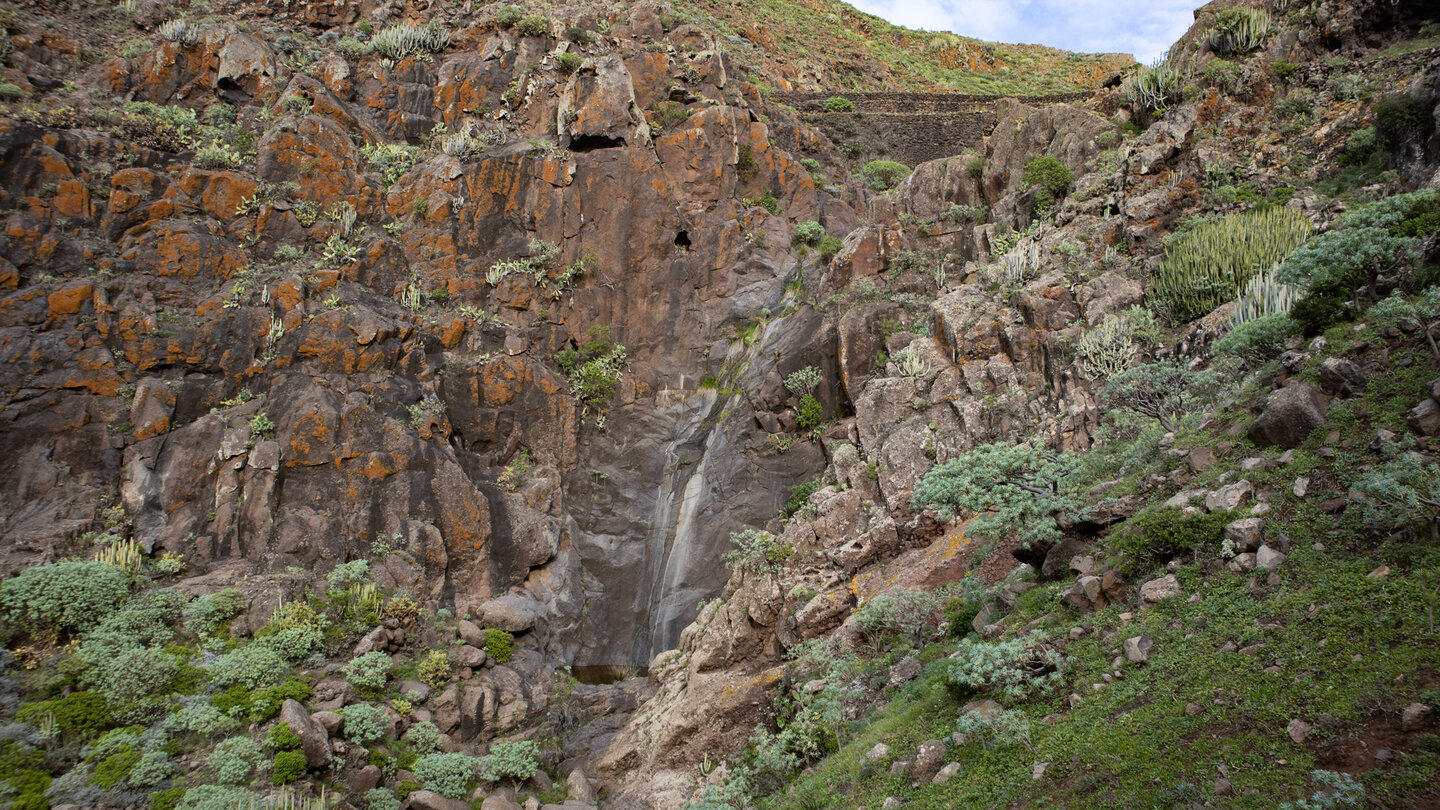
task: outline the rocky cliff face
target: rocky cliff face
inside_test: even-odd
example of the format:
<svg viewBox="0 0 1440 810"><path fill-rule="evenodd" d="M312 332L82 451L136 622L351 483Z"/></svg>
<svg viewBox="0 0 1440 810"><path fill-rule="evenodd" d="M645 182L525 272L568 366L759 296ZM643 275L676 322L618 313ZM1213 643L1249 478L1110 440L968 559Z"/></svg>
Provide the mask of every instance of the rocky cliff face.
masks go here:
<svg viewBox="0 0 1440 810"><path fill-rule="evenodd" d="M48 31L43 3L9 20L3 77L15 89L0 121L0 457L0 555L6 573L90 550L101 534L133 536L147 554L181 554L197 593L261 573L281 576L242 590L259 619L345 561L370 558L379 587L517 634L525 655L487 691L452 684L434 707L466 738L517 731L547 707L534 686L557 664L647 666L655 694L626 726L580 742L626 801L676 807L693 789L692 767L707 751L735 749L766 714L786 650L805 640L852 633L852 610L889 588L934 588L976 568L993 584L1020 562L1063 574L1077 546L1002 547L980 566L963 528L913 504L914 485L937 461L989 442L1035 440L1056 451L1090 448L1100 423L1095 380L1076 363L1075 341L1110 315L1140 304L1161 243L1220 159L1263 194L1291 181L1300 160L1335 163L1324 129L1366 113L1353 102L1289 142L1256 124L1278 93L1276 79L1252 75L1244 95L1201 86L1139 135L1118 90L1052 104L1045 98L974 100L985 120L958 152L940 131L918 144L912 132L859 157L831 123L766 98L754 58L718 32L646 6L555 10L537 23L500 19L500 9L409 3L227 4L225 15L166 24L166 10L142 0L117 29L107 10ZM1324 18L1265 54L1311 66L1331 49L1413 28L1414 9L1396 6L1386 24L1330 3ZM725 568L732 532L765 526L798 554L781 577ZM858 171L870 156L945 151L887 189ZM1076 177L1053 210L1025 173L1043 155ZM381 54L359 44L405 24L419 46ZM779 520L795 484L812 488L802 516ZM1323 224L1334 209L1300 193L1290 203ZM1176 53L1201 60L1201 22ZM1124 517L1122 502L1076 535ZM820 381L803 387L790 382L806 369Z"/></svg>

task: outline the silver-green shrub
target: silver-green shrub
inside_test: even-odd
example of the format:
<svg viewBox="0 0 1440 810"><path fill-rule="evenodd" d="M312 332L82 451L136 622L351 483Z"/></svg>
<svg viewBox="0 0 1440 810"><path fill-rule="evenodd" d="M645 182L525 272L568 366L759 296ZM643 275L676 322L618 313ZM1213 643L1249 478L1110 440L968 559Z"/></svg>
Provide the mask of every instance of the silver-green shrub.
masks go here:
<svg viewBox="0 0 1440 810"><path fill-rule="evenodd" d="M378 691L384 688L392 661L388 654L378 651L373 651L358 656L344 665L343 670L346 680L359 689Z"/></svg>
<svg viewBox="0 0 1440 810"><path fill-rule="evenodd" d="M123 569L106 563L83 561L66 561L47 565L33 567L0 584L0 608L7 620L28 630L43 630L49 628L70 631L91 627L114 611L129 594L130 579Z"/></svg>
<svg viewBox="0 0 1440 810"><path fill-rule="evenodd" d="M345 720L344 731L346 738L358 744L365 745L384 739L388 723L388 719L383 710L377 707L366 704L352 704L341 710Z"/></svg>
<svg viewBox="0 0 1440 810"><path fill-rule="evenodd" d="M411 769L415 777L425 789L455 799L466 798L469 794L469 787L474 778L479 761L474 757L460 753L432 753L419 758Z"/></svg>
<svg viewBox="0 0 1440 810"><path fill-rule="evenodd" d="M227 785L236 785L245 783L262 759L260 746L248 737L238 736L225 739L217 744L207 759L207 763L215 771L217 782Z"/></svg>
<svg viewBox="0 0 1440 810"><path fill-rule="evenodd" d="M947 674L951 683L978 693L992 694L1008 703L1019 703L1033 696L1048 692L1062 685L1070 662L1068 658L1049 646L1045 634L1038 630L1024 637L1006 641L988 642L963 639L954 654Z"/></svg>

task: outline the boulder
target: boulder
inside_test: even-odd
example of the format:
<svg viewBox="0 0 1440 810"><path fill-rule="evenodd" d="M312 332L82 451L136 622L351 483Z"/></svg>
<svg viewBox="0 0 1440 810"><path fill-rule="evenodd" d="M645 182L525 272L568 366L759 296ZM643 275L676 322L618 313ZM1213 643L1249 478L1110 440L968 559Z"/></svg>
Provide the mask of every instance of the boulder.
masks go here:
<svg viewBox="0 0 1440 810"><path fill-rule="evenodd" d="M1433 436L1440 432L1440 404L1433 399L1427 399L1422 401L1411 410L1407 417L1407 424L1415 433L1425 436Z"/></svg>
<svg viewBox="0 0 1440 810"><path fill-rule="evenodd" d="M946 765L936 774L932 780L932 784L943 784L954 778L958 774L961 769L961 763L957 762L951 762Z"/></svg>
<svg viewBox="0 0 1440 810"><path fill-rule="evenodd" d="M1226 525L1223 532L1224 539L1232 543L1237 552L1247 552L1254 551L1261 545L1265 524L1264 518L1256 517L1238 519Z"/></svg>
<svg viewBox="0 0 1440 810"><path fill-rule="evenodd" d="M354 773L350 782L350 793L355 794L363 794L378 786L383 775L379 767L372 765L367 765Z"/></svg>
<svg viewBox="0 0 1440 810"><path fill-rule="evenodd" d="M1179 596L1182 592L1182 588L1176 576L1172 574L1149 581L1141 585L1141 596L1144 601L1150 603L1157 603L1161 601Z"/></svg>
<svg viewBox="0 0 1440 810"><path fill-rule="evenodd" d="M484 631L475 623L461 618L458 623L458 633L460 637L465 643L478 648L484 648L487 641Z"/></svg>
<svg viewBox="0 0 1440 810"><path fill-rule="evenodd" d="M870 761L877 761L885 759L889 756L890 748L887 744L881 742L876 744L865 753L865 758Z"/></svg>
<svg viewBox="0 0 1440 810"><path fill-rule="evenodd" d="M1126 658L1133 663L1147 663L1154 645L1154 641L1144 636L1136 636L1125 640L1123 647Z"/></svg>
<svg viewBox="0 0 1440 810"><path fill-rule="evenodd" d="M1206 447L1192 449L1187 455L1187 463L1191 470L1196 473L1202 473L1208 470L1216 463L1217 459L1216 455L1213 449Z"/></svg>
<svg viewBox="0 0 1440 810"><path fill-rule="evenodd" d="M481 610L481 620L486 627L497 628L512 633L522 632L531 629L535 621L534 604L529 600L517 595L505 595L485 603Z"/></svg>
<svg viewBox="0 0 1440 810"><path fill-rule="evenodd" d="M279 717L301 740L301 750L305 755L308 767L317 768L328 765L330 756L329 736L324 726L310 715L303 705L292 699L287 699L282 705Z"/></svg>
<svg viewBox="0 0 1440 810"><path fill-rule="evenodd" d="M917 751L912 770L912 778L918 785L931 781L938 772L944 763L947 747L945 743L937 739L931 739L921 743Z"/></svg>
<svg viewBox="0 0 1440 810"><path fill-rule="evenodd" d="M567 778L568 794L571 798L588 804L597 801L597 796L584 771L578 768L571 771Z"/></svg>
<svg viewBox="0 0 1440 810"><path fill-rule="evenodd" d="M1254 486L1248 481L1243 480L1222 487L1210 493L1205 496L1205 507L1207 511L1232 510L1237 509L1253 496Z"/></svg>
<svg viewBox="0 0 1440 810"><path fill-rule="evenodd" d="M1325 403L1322 393L1303 383L1280 388L1269 395L1262 413L1248 428L1247 435L1258 447L1277 446L1287 449L1296 447L1304 441L1314 429L1324 422Z"/></svg>
<svg viewBox="0 0 1440 810"><path fill-rule="evenodd" d="M455 650L455 659L460 666L475 669L483 666L487 659L487 652L483 649L465 643Z"/></svg>
<svg viewBox="0 0 1440 810"><path fill-rule="evenodd" d="M1406 705L1402 711L1401 718L1401 730L1407 732L1419 731L1430 725L1436 713L1432 707L1424 703L1417 702Z"/></svg>
<svg viewBox="0 0 1440 810"><path fill-rule="evenodd" d="M1268 545L1262 545L1255 554L1255 568L1259 570L1273 570L1285 561L1286 555Z"/></svg>
<svg viewBox="0 0 1440 810"><path fill-rule="evenodd" d="M312 718L319 723L332 738L340 735L343 728L344 720L342 715L333 711L318 711L313 714Z"/></svg>
<svg viewBox="0 0 1440 810"><path fill-rule="evenodd" d="M1320 368L1318 378L1322 390L1333 395L1348 397L1358 396L1365 391L1367 377L1354 362L1342 357L1330 357L1323 362Z"/></svg>
<svg viewBox="0 0 1440 810"><path fill-rule="evenodd" d="M428 790L418 790L411 793L407 798L403 806L407 810L470 810L470 803L462 800L452 799ZM518 805L513 809L518 810Z"/></svg>

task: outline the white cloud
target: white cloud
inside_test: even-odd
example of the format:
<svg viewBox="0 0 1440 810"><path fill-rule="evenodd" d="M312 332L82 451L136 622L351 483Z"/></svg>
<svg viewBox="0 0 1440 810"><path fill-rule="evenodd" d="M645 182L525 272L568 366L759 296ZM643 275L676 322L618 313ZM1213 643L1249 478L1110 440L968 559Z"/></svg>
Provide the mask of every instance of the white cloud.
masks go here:
<svg viewBox="0 0 1440 810"><path fill-rule="evenodd" d="M974 0L850 0L857 8L906 27L949 31L966 36L996 42L1042 44L1074 51L1131 53L1142 63L1158 58L1192 24L1196 0Z"/></svg>

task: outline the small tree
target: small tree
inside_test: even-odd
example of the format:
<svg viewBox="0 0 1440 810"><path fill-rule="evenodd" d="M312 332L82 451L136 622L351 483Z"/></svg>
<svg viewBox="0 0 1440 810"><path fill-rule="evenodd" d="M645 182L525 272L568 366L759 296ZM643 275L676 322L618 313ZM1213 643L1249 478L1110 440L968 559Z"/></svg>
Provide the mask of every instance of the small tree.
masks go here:
<svg viewBox="0 0 1440 810"><path fill-rule="evenodd" d="M793 548L785 544L776 535L754 528L731 534L731 542L735 544L736 548L723 554L723 560L728 568L742 567L772 577L776 575L793 552Z"/></svg>
<svg viewBox="0 0 1440 810"><path fill-rule="evenodd" d="M911 173L912 169L907 165L895 161L881 160L872 160L862 168L862 173L874 189L882 191L891 189Z"/></svg>
<svg viewBox="0 0 1440 810"><path fill-rule="evenodd" d="M1079 500L1061 488L1061 481L1072 468L1072 459L1032 445L996 443L978 447L935 467L915 486L914 501L915 505L939 507L945 514L960 510L978 513L970 525L973 532L995 536L1015 532L1023 544L1056 539L1061 535L1055 520L1056 513L1078 509Z"/></svg>
<svg viewBox="0 0 1440 810"><path fill-rule="evenodd" d="M1218 376L1210 370L1191 370L1179 361L1169 360L1143 364L1126 370L1110 378L1102 392L1102 397L1109 406L1129 410L1158 420L1166 431L1173 432L1177 429L1181 418L1192 409L1210 401L1219 386Z"/></svg>
<svg viewBox="0 0 1440 810"><path fill-rule="evenodd" d="M1053 207L1057 199L1067 191L1074 179L1073 172L1056 158L1048 155L1034 158L1026 164L1021 179L1026 186L1039 186L1036 196L1036 212L1042 215Z"/></svg>

